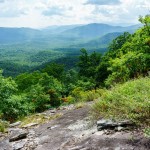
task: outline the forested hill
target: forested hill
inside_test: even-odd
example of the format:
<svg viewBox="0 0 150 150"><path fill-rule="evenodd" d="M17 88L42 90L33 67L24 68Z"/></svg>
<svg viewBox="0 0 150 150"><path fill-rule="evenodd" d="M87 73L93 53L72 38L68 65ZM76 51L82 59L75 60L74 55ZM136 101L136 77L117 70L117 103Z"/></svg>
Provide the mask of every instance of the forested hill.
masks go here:
<svg viewBox="0 0 150 150"><path fill-rule="evenodd" d="M69 47L83 48L83 47L87 49L91 49L94 48L92 49L96 48L100 48L100 46L103 47L107 47L112 41L114 39L120 35L124 33L122 32L112 32L114 33L109 33L101 37L93 39L87 42L79 44L73 45L72 45Z"/></svg>
<svg viewBox="0 0 150 150"><path fill-rule="evenodd" d="M19 43L26 42L34 39L35 37L40 36L40 31L35 29L27 28L8 28L0 27L0 44L6 44Z"/></svg>
<svg viewBox="0 0 150 150"><path fill-rule="evenodd" d="M80 55L80 49L85 47L90 53L94 51L102 53L102 54L106 52L108 46L111 42L114 39L125 31L129 31L132 33L142 25L129 26L127 27L115 26L104 24L100 24L92 23L94 24L83 25L79 25L57 26L52 26L41 29L21 28L5 28L1 27L0 30L0 68L4 70L3 73L6 76L15 76L21 73L28 71L34 70L40 68L46 64L52 62L58 62L65 63L67 69L72 67L76 65L78 56Z"/></svg>
<svg viewBox="0 0 150 150"><path fill-rule="evenodd" d="M105 24L92 23L92 24L85 25L77 27L74 28L63 32L64 35L69 35L67 36L71 35L72 37L72 35L77 37L84 38L86 37L87 38L102 36L108 33L118 32L133 31L137 29L139 26L140 28L140 25L130 26L128 27L114 26L109 25Z"/></svg>
<svg viewBox="0 0 150 150"><path fill-rule="evenodd" d="M78 40L84 38L84 40L86 40L91 39L96 37L100 37L108 33L117 32L131 31L132 32L139 27L139 25L126 27L114 26L109 25L105 24L89 24L87 25L82 25L76 26L78 25L62 26L54 26L42 29L38 29L24 28L6 28L0 27L0 44L20 43L31 42L44 42L46 41L51 43L51 41L57 44L58 45L57 48L61 46L59 45L63 45L65 46L68 41L71 42L71 40ZM51 49L53 46L52 44Z"/></svg>

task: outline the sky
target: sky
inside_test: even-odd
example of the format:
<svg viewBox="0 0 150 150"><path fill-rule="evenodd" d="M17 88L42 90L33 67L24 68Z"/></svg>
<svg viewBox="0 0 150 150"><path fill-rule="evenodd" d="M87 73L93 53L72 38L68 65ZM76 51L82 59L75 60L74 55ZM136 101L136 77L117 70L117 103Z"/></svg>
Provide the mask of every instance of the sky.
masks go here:
<svg viewBox="0 0 150 150"><path fill-rule="evenodd" d="M114 25L121 25L125 26L128 25L138 24L138 19L139 15L143 16L150 13L150 0L0 0L0 27L23 27L40 28L49 26L54 25L64 25L79 24L100 23L104 23Z"/></svg>

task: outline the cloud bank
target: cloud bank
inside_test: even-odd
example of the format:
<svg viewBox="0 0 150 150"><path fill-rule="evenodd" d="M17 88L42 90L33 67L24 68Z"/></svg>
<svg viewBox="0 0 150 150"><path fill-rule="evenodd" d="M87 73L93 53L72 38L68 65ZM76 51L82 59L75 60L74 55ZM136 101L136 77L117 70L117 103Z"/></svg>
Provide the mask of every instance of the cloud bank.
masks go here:
<svg viewBox="0 0 150 150"><path fill-rule="evenodd" d="M113 25L126 25L137 24L139 15L145 15L150 13L150 0L54 0L0 0L0 26L9 27L7 26L16 27L43 27L53 25L63 25L76 24L99 23L105 23Z"/></svg>

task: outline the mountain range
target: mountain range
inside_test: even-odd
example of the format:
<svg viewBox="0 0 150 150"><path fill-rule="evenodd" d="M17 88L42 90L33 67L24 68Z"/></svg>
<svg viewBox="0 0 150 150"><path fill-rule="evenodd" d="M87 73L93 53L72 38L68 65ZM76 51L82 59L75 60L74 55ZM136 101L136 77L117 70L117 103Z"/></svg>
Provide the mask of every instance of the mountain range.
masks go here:
<svg viewBox="0 0 150 150"><path fill-rule="evenodd" d="M58 26L52 26L40 29L24 28L8 28L0 27L0 44L27 44L27 42L29 46L31 45L37 47L35 46L39 43L42 45L47 46L47 48L52 48L77 47L75 48L82 47L87 47L89 46L90 48L95 47L105 47L109 44L111 40L115 38L123 32L133 32L142 25L137 25L124 27L120 26L114 26L105 24L91 23L93 24L82 25L78 25Z"/></svg>

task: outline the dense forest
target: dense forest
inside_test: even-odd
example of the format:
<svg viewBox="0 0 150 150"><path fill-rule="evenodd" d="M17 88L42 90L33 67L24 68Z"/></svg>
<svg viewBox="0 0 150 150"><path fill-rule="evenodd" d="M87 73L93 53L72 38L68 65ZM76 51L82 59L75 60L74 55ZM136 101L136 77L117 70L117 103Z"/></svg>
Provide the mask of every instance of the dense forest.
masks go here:
<svg viewBox="0 0 150 150"><path fill-rule="evenodd" d="M124 32L132 33L141 26L141 24L125 27L119 26L115 26L99 23L90 23L92 24L79 25L57 26L52 26L41 29L23 28L14 28L0 27L0 66L3 70L3 76L10 76L14 77L21 73L26 72L32 72L33 70L37 70L39 66L43 66L48 63L53 62L57 63L59 62L64 64L67 70L72 68L77 62L78 57L80 54L80 49L84 47L89 52L87 53L92 53L93 51L101 53L105 53L109 44L111 43L111 41ZM73 63L67 59L71 57L74 60ZM65 58L68 60L64 62Z"/></svg>
<svg viewBox="0 0 150 150"><path fill-rule="evenodd" d="M114 39L109 45L107 52L100 53L99 51L91 50L87 50L83 48L79 51L74 51L74 55L70 52L62 53L62 51L55 51L55 57L53 54L53 61L49 62L47 61L51 55L51 51L40 51L37 55L33 55L30 59L31 62L37 63L42 61L41 65L37 65L34 67L26 65L22 59L21 55L25 55L20 51L15 51L20 57L19 62L23 61L22 66L16 67L17 63L13 64L6 61L4 65L14 71L14 73L0 71L0 118L12 122L27 115L38 112L41 112L52 107L57 107L61 105L73 103L81 101L90 101L99 97L104 93L105 97L103 96L106 101L101 101L101 103L97 103L93 108L98 115L101 109L105 115L107 113L110 106L107 105L113 101L112 97L115 90L110 93L107 90L119 83L121 89L117 89L118 91L130 93L130 88L134 87L139 90L131 92L140 92L141 88L146 89L144 95L146 101L142 101L137 93L138 103L130 102L139 110L135 109L132 112L131 118L140 120L141 114L145 120L149 118L150 112L150 106L148 98L148 91L150 81L149 77L150 63L150 15L146 15L145 17L139 17L139 21L144 25L133 33L125 32ZM138 79L133 83L126 85L131 79ZM118 104L123 105L125 104L118 99ZM120 109L120 114L126 113ZM11 74L14 77L7 77ZM2 67L3 63L4 62L0 62ZM109 114L113 115L115 114L111 113ZM112 109L113 105L111 105Z"/></svg>

